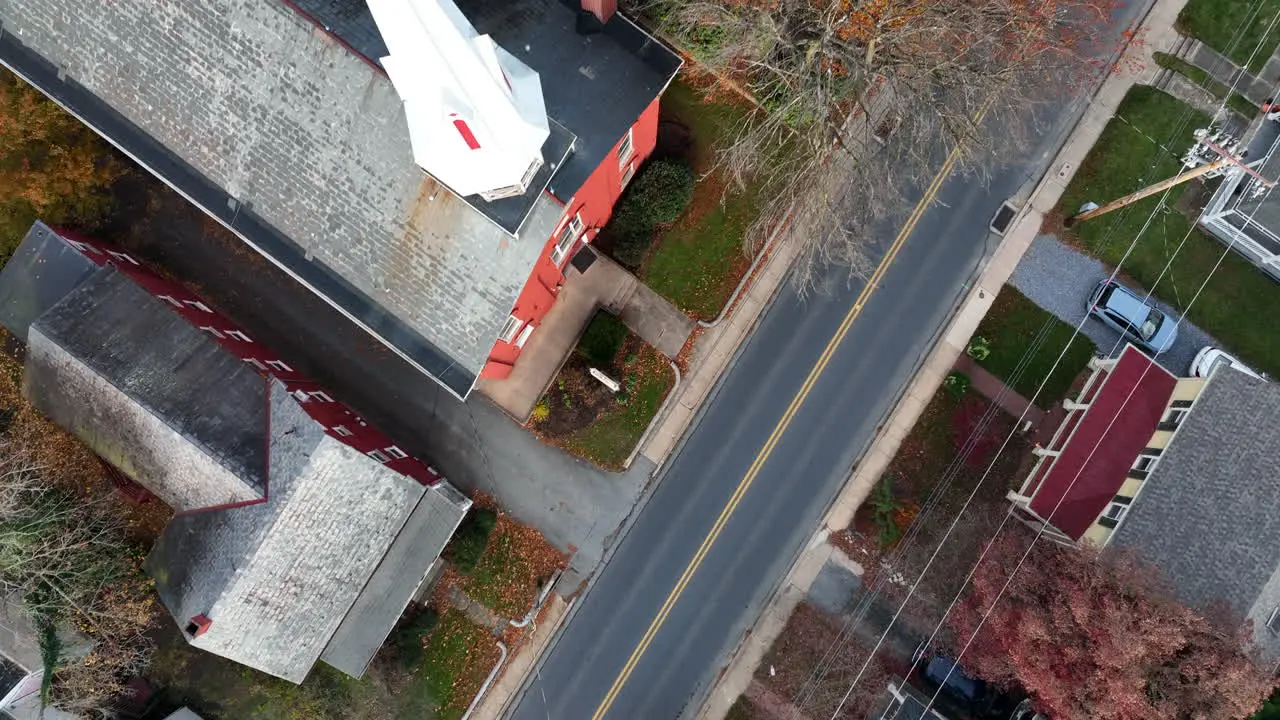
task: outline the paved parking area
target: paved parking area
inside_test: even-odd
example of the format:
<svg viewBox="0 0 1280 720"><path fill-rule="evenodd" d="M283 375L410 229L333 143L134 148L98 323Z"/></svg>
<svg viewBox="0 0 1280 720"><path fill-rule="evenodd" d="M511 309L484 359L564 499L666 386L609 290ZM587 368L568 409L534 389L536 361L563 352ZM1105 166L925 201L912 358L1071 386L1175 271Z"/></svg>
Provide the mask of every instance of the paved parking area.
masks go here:
<svg viewBox="0 0 1280 720"><path fill-rule="evenodd" d="M540 530L555 546L572 553L572 577L581 578L592 572L643 489L655 465L642 457L625 473L608 473L539 441L479 392L461 403L252 250L178 196L146 178L130 184L121 200L121 216L133 221L101 231L104 239L115 241L189 285L255 337L266 338L280 356L321 383L396 440L398 445L438 467L460 490L489 492L517 519Z"/></svg>
<svg viewBox="0 0 1280 720"><path fill-rule="evenodd" d="M1087 300L1099 281L1110 275L1101 262L1064 244L1052 235L1040 235L1032 243L1008 282L1039 306L1070 324L1077 325L1086 314ZM1184 321L1179 327L1178 337L1173 347L1158 357L1159 363L1176 375L1186 375L1196 353L1206 345L1221 345L1218 341L1190 322ZM1088 319L1080 330L1095 342L1102 353L1117 355L1124 345L1121 335L1096 319ZM1172 318L1180 317L1177 310L1158 300L1156 306ZM1195 288L1187 288L1186 293L1193 293Z"/></svg>

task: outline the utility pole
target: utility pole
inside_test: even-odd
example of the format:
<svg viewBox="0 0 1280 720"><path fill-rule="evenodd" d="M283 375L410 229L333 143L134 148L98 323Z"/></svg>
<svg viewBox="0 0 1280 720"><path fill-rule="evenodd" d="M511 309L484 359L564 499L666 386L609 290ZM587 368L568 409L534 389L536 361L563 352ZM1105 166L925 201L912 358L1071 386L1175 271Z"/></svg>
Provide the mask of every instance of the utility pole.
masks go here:
<svg viewBox="0 0 1280 720"><path fill-rule="evenodd" d="M1189 170L1144 188L1099 207L1094 208L1067 218L1063 222L1064 227L1072 227L1075 223L1096 217L1172 187L1176 185L1207 174L1232 163L1232 158L1224 157L1204 165Z"/></svg>
<svg viewBox="0 0 1280 720"><path fill-rule="evenodd" d="M1146 187L1099 207L1092 203L1087 203L1081 212L1064 220L1064 227L1070 227L1078 222L1099 216L1195 178L1209 174L1228 165L1236 165L1268 187L1275 186L1274 182L1268 180L1256 171L1242 162L1242 156L1235 155L1233 142L1224 147L1213 140L1219 138L1218 134L1210 135L1209 131L1201 129L1196 132L1197 143L1217 153L1220 157L1202 165L1191 167L1198 160L1195 146L1188 152L1183 171L1172 177Z"/></svg>

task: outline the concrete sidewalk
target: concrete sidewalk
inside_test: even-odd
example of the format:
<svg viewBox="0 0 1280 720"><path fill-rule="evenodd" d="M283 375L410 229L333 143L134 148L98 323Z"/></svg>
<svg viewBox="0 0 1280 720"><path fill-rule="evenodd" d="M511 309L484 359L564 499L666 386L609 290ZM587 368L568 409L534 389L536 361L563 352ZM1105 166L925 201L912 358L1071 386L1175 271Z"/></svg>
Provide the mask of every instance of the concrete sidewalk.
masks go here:
<svg viewBox="0 0 1280 720"><path fill-rule="evenodd" d="M961 303L869 450L856 464L848 482L828 512L825 521L782 582L754 627L748 632L697 715L707 720L723 718L737 698L748 690L756 667L781 632L794 608L806 595L817 573L836 550L826 541L829 533L849 526L858 507L862 504L921 415L927 403L965 351L968 341L1041 227L1045 214L1055 208L1064 190L1132 85L1150 82L1158 71L1151 52L1171 46L1178 36L1172 25L1187 0L1157 0L1144 21L1145 42L1128 46L1124 57L1137 61L1116 63L1120 70L1104 79L1084 114L1034 190L1024 210L981 271L976 283Z"/></svg>
<svg viewBox="0 0 1280 720"><path fill-rule="evenodd" d="M592 257L585 272L577 269L578 257L565 270L565 282L554 304L530 338L509 376L502 379L481 379L478 388L507 413L520 422L527 420L534 407L561 368L598 309L603 309L615 315L643 340L669 358L676 358L696 325L694 321L611 259L585 246L578 254Z"/></svg>

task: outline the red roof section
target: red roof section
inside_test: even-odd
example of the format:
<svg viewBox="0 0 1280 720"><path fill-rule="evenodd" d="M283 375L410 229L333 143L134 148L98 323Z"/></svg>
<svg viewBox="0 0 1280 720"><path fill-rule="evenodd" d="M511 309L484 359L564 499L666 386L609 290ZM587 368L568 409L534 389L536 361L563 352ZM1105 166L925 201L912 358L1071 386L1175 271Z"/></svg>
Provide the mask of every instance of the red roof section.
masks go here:
<svg viewBox="0 0 1280 720"><path fill-rule="evenodd" d="M1123 351L1116 365L1106 378L1072 436L1052 466L1030 504L1030 509L1073 539L1080 539L1110 502L1126 478L1137 455L1146 445L1163 415L1177 379L1130 344Z"/></svg>

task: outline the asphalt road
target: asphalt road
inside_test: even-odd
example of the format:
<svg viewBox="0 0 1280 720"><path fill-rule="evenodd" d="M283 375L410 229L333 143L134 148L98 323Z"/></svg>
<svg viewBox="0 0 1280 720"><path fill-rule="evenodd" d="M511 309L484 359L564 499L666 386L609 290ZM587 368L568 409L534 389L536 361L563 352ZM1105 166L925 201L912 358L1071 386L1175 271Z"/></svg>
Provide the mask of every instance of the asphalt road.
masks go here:
<svg viewBox="0 0 1280 720"><path fill-rule="evenodd" d="M765 598L807 538L923 353L987 248L986 224L1004 199L1015 192L1024 175L1011 170L984 187L960 178L944 184L939 207L926 212L792 420L612 704L608 717L657 719L676 717L712 675L721 657L754 620ZM748 341L643 510L584 599L512 716L521 720L590 718L751 465L863 287L840 281L833 292L802 299L788 289L779 296Z"/></svg>
<svg viewBox="0 0 1280 720"><path fill-rule="evenodd" d="M610 704L606 717L642 720L677 718L694 707L811 533L934 336L992 240L986 228L997 208L1045 161L1073 120L1072 109L1062 105L1036 148L1021 161L992 172L986 186L955 176L943 184L935 205L926 211L763 464L695 573L688 580ZM510 717L520 720L575 720L593 717L742 481L863 288L860 283L833 282L830 292L802 299L787 289L777 298L724 376L645 506L539 666ZM1123 9L1114 32L1132 21L1140 7Z"/></svg>

